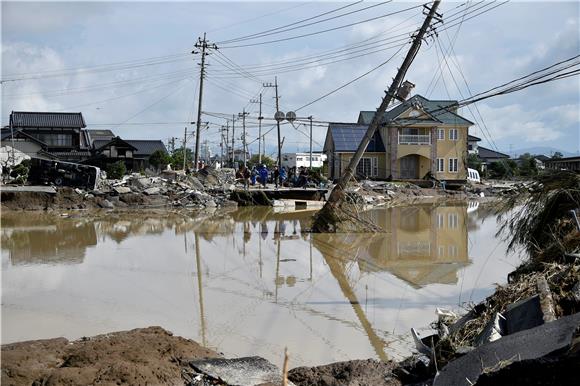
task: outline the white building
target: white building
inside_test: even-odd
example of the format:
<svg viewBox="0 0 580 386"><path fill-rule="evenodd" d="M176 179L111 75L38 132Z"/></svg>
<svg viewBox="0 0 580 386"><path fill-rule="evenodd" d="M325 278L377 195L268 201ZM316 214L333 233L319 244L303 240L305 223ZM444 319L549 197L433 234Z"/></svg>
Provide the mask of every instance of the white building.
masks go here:
<svg viewBox="0 0 580 386"><path fill-rule="evenodd" d="M288 169L295 167L298 168L303 167L310 168L310 153L282 153L282 160L281 164ZM320 168L323 166L323 162L326 161L327 157L325 154L312 152L312 168Z"/></svg>

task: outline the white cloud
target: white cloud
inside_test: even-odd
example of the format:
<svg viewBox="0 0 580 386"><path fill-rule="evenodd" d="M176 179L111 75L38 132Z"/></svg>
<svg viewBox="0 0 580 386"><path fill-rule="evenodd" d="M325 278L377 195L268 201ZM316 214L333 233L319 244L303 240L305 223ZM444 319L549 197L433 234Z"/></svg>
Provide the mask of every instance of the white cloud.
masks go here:
<svg viewBox="0 0 580 386"><path fill-rule="evenodd" d="M555 126L545 119L548 117L543 113L539 113L535 111L529 111L525 109L520 105L509 105L501 107L491 107L485 103L478 106L481 113L490 132L493 141L508 139L519 143L523 142L530 143L542 143L546 141L551 141L560 138L563 134L559 127ZM553 107L558 110L561 107ZM484 130L480 126L479 130ZM466 110L462 112L465 114Z"/></svg>

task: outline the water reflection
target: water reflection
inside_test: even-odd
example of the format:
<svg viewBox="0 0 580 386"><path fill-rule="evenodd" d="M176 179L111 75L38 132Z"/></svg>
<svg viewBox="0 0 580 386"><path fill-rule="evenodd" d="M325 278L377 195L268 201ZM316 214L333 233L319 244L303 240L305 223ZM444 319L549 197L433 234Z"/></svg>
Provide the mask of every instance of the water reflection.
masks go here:
<svg viewBox="0 0 580 386"><path fill-rule="evenodd" d="M368 218L381 226L386 232L369 234L311 234L301 230L309 228L312 212L277 213L267 208L242 208L230 213L189 216L177 213L117 213L88 218L65 218L24 214L2 216L3 295L3 314L2 337L6 342L63 335L74 337L149 325L160 325L231 355L261 355L275 361L286 344L294 354L294 366L373 356L384 360L407 349L396 334L407 334L408 327L426 325L433 317L434 307L452 303L463 291L463 282L477 276L486 268L479 248L486 251L495 227L493 221L483 225L462 206L413 206L415 207L375 210L367 213ZM493 265L494 273L478 284L484 289L503 279L505 265ZM477 240L478 234L485 239L476 245L468 239Z"/></svg>

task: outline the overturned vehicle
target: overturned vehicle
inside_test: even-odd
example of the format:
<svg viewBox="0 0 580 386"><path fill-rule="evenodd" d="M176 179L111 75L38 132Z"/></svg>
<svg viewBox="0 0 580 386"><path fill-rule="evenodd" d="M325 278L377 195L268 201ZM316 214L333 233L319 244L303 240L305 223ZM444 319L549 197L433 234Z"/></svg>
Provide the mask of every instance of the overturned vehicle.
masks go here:
<svg viewBox="0 0 580 386"><path fill-rule="evenodd" d="M28 176L28 181L32 184L53 184L57 186L66 186L82 188L88 190L95 190L99 184L101 170L98 167L68 162L41 159L37 158L32 158L30 164L30 168Z"/></svg>

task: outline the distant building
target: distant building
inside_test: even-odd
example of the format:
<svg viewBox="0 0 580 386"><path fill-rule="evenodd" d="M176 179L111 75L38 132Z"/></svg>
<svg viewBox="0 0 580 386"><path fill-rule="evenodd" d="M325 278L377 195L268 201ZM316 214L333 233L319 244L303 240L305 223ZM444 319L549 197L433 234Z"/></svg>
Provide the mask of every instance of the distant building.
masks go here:
<svg viewBox="0 0 580 386"><path fill-rule="evenodd" d="M481 138L468 134L467 143L468 141L468 154L478 154L478 144L481 140Z"/></svg>
<svg viewBox="0 0 580 386"><path fill-rule="evenodd" d="M310 153L282 153L282 166L288 168L286 169L304 167L309 168L310 166ZM318 152L312 152L312 168L321 168L324 162L327 158L326 154Z"/></svg>
<svg viewBox="0 0 580 386"><path fill-rule="evenodd" d="M509 159L511 157L507 154L496 151L480 146L478 148L478 155L484 164L488 165L491 163Z"/></svg>
<svg viewBox="0 0 580 386"><path fill-rule="evenodd" d="M544 164L547 169L560 170L580 171L580 156L571 156L573 157L557 158L556 159L552 158L545 161Z"/></svg>
<svg viewBox="0 0 580 386"><path fill-rule="evenodd" d="M90 157L90 146L83 130L86 126L82 113L52 112L29 112L13 111L10 115L10 125L2 130L2 146L10 145L14 137L14 147L19 150L31 156L42 158L52 158L66 161L79 162Z"/></svg>
<svg viewBox="0 0 580 386"><path fill-rule="evenodd" d="M123 160L129 170L138 171L149 167L149 158L157 149L168 153L165 146L161 140L133 140L123 139L117 136L109 129L86 129L86 124L81 112L25 112L15 111L10 114L10 125L1 129L1 147L14 145L14 148L31 157L82 163L88 163L103 167L112 162Z"/></svg>
<svg viewBox="0 0 580 386"><path fill-rule="evenodd" d="M99 166L103 166L108 163L115 162L121 160L125 163L127 170L138 171L150 167L149 159L152 154L158 150L168 153L162 141L158 140L124 140L119 137L115 137L110 140L95 140L93 143L93 157L90 163L95 163Z"/></svg>

